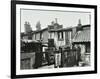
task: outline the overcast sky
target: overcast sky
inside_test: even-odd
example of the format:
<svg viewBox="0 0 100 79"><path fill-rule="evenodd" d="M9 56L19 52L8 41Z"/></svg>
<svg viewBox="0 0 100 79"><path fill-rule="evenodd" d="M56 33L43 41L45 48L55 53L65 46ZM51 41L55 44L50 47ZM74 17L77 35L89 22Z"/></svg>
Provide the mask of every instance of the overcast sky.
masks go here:
<svg viewBox="0 0 100 79"><path fill-rule="evenodd" d="M58 19L58 23L64 26L62 27L64 28L72 26L73 27L77 25L78 24L78 20L81 19L81 21L82 25L89 24L90 24L90 13L76 12L62 11L48 11L44 10L46 11L42 10L21 10L21 32L24 32L24 27L25 21L28 21L30 24L32 28L32 30L36 30L36 24L39 20L41 24L41 28L44 28L51 24L52 21L56 21L55 20L56 17Z"/></svg>

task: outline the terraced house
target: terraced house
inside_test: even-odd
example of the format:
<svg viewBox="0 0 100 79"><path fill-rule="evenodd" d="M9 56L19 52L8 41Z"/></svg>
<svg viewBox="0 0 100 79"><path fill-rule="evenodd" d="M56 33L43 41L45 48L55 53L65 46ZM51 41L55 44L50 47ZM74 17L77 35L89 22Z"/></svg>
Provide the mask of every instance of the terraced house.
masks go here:
<svg viewBox="0 0 100 79"><path fill-rule="evenodd" d="M29 32L27 34L23 34L21 35L25 38L22 39L26 39L27 37L27 41L28 40L32 39L31 40L42 44L42 49L41 53L42 52L43 55L46 59L46 55L45 57L46 53L44 53L44 55L43 52L48 52L50 52L48 53L46 54L48 54L51 53L53 54L51 55L54 55L54 51L56 51L52 48L56 48L59 52L59 48L62 48L62 52L61 63L63 60L64 65L62 66L66 66L64 67L68 66L70 67L75 65L78 63L74 60L78 59L78 50L74 50L73 47L77 49L80 48L79 55L80 55L79 59L80 57L80 62L78 64L81 66L86 66L84 65L88 66L91 65L90 59L91 53L90 48L91 48L90 44L91 46L90 31L91 27L88 23L88 25L82 25L80 19L77 26L63 28L63 25L59 24L57 21L57 19L55 19L55 23L53 20L50 25L49 25L43 29L41 29ZM70 48L69 51L65 52L66 48L70 47L68 48ZM67 62L67 66L66 64ZM50 51L47 51L48 50Z"/></svg>
<svg viewBox="0 0 100 79"><path fill-rule="evenodd" d="M49 26L43 29L39 30L33 32L33 40L37 40L42 42L43 43L48 43L50 39L54 41L54 45L57 47L68 45L72 44L71 43L72 37L72 28L71 27L69 28L63 28L63 25L58 24L57 21L56 19L56 22L52 22L51 25L47 25Z"/></svg>

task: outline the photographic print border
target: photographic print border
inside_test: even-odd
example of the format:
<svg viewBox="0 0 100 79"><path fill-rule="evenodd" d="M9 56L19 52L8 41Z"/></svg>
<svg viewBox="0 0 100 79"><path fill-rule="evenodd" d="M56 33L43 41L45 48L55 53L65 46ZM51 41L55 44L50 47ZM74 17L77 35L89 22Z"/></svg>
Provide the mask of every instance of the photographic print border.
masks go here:
<svg viewBox="0 0 100 79"><path fill-rule="evenodd" d="M57 3L40 2L26 1L18 1L12 0L11 3L11 78L22 78L37 77L51 76L55 76L68 75L75 75L84 74L88 74L97 73L97 6L95 5L88 5L74 4ZM41 5L46 6L61 7L71 7L75 8L73 7L78 8L85 8L94 9L94 26L95 24L94 31L95 31L94 34L94 53L95 51L94 58L94 70L92 71L84 71L70 72L53 73L49 73L37 74L29 74L25 75L27 74L23 75L25 74L21 75L16 75L16 6L17 4L32 5Z"/></svg>

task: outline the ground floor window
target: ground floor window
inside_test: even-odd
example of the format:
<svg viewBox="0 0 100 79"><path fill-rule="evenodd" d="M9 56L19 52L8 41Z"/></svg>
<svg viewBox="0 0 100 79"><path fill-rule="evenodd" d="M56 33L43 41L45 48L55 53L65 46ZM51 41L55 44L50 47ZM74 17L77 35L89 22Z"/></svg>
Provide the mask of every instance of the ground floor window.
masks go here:
<svg viewBox="0 0 100 79"><path fill-rule="evenodd" d="M86 53L90 53L90 43L87 43L86 46Z"/></svg>

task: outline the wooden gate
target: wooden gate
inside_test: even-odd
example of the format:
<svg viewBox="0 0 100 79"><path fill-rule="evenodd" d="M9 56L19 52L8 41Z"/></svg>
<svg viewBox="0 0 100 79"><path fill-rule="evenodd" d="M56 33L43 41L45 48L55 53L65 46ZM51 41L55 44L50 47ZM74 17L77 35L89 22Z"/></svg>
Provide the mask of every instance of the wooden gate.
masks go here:
<svg viewBox="0 0 100 79"><path fill-rule="evenodd" d="M78 65L79 59L78 50L74 49L73 49L68 48L64 50L62 56L62 63L64 67L70 67L77 66Z"/></svg>

